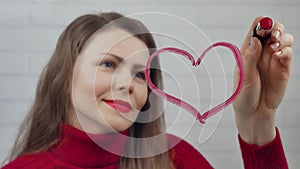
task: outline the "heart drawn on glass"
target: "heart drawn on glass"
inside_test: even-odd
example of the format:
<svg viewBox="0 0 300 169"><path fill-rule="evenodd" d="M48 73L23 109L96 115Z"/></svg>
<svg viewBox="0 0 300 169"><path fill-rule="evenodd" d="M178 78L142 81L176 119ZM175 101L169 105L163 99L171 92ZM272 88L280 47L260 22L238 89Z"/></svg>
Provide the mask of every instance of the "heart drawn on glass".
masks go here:
<svg viewBox="0 0 300 169"><path fill-rule="evenodd" d="M185 109L190 112L195 116L197 120L204 124L206 120L207 119L212 116L219 112L220 110L224 109L229 105L236 99L242 88L243 84L244 75L243 64L241 57L241 55L239 49L234 45L230 43L226 42L216 42L209 46L200 56L195 62L195 60L191 54L184 50L176 48L171 47L167 48L164 48L157 50L150 56L146 65L146 69L145 71L146 75L146 79L148 83L149 88L156 94L161 97L176 105ZM180 54L180 56L183 56L191 61L193 67L194 66L199 66L202 60L210 50L211 50L219 46L221 46L229 48L235 58L238 68L239 74L238 72L239 78L238 83L236 88L235 90L229 98L202 114L195 108L188 103L176 97L166 93L156 87L151 80L150 75L150 68L152 60L161 53L166 52L170 52Z"/></svg>

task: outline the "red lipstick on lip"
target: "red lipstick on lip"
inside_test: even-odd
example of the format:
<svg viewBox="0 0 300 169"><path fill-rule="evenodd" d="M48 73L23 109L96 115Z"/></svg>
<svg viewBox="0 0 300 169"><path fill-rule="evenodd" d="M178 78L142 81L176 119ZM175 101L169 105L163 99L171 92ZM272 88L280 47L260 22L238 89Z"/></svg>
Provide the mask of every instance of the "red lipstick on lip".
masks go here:
<svg viewBox="0 0 300 169"><path fill-rule="evenodd" d="M132 108L130 104L127 102L120 100L104 100L105 102L113 108L121 112L126 113L130 112Z"/></svg>
<svg viewBox="0 0 300 169"><path fill-rule="evenodd" d="M265 17L263 18L259 21L257 25L253 30L253 35L251 36L256 37L260 40L260 41L263 47L267 42L267 41L269 38L272 30L274 26L274 23L272 19L268 17Z"/></svg>

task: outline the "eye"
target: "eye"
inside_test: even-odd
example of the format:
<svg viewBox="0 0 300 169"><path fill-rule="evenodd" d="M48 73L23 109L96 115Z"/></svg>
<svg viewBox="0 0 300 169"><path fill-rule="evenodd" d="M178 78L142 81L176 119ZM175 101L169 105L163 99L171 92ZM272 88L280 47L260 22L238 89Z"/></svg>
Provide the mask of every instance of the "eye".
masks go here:
<svg viewBox="0 0 300 169"><path fill-rule="evenodd" d="M139 72L135 74L136 77L141 79L145 80L145 73L143 72Z"/></svg>
<svg viewBox="0 0 300 169"><path fill-rule="evenodd" d="M116 66L116 64L114 62L110 61L102 61L99 65L104 67L107 68L115 68Z"/></svg>

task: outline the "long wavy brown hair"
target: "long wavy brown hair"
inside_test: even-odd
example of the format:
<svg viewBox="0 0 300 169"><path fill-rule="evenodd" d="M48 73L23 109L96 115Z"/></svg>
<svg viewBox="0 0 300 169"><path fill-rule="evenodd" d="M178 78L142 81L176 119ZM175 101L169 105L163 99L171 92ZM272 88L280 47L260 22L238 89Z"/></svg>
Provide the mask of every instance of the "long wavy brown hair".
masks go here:
<svg viewBox="0 0 300 169"><path fill-rule="evenodd" d="M97 14L87 14L79 17L72 22L63 32L58 40L57 45L51 58L42 73L37 86L35 99L28 114L20 126L18 135L8 157L8 162L20 156L45 151L54 145L58 143L61 133L61 127L63 123L69 123L68 116L72 105L71 96L71 87L73 71L77 58L92 35L108 23L113 26L127 31L144 42L148 46L150 54L156 49L154 39L148 30L141 22L114 12ZM148 123L134 123L129 129L129 136L136 138L147 138L160 135L158 143L160 144L155 143L156 148L166 149L167 145L166 137L164 135L165 125L165 121L163 113L158 118ZM167 151L151 157L137 158L121 157L118 168L123 169L127 168L132 169L165 169L174 167L172 160ZM147 142L138 142L128 140L125 149L128 152L148 152L150 155L153 148L153 143ZM151 63L155 69L150 69L151 78L154 84L162 89L162 78L158 58ZM151 98L152 111L148 116L155 114L159 111L157 107L161 106L163 102L157 97ZM149 108L149 99L142 110ZM121 18L121 22L113 22ZM148 94L151 92L148 88Z"/></svg>

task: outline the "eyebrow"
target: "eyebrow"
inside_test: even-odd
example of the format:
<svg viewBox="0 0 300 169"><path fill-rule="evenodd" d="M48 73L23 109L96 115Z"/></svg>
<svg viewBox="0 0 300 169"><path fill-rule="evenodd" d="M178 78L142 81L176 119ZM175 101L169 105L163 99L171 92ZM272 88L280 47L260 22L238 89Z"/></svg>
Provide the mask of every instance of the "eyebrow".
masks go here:
<svg viewBox="0 0 300 169"><path fill-rule="evenodd" d="M115 54L111 53L103 53L101 54L109 55L113 57L119 61L117 62L121 62L119 63L125 62L123 58ZM139 64L134 64L134 68L137 69L144 69L147 67L145 65Z"/></svg>
<svg viewBox="0 0 300 169"><path fill-rule="evenodd" d="M116 55L112 53L103 53L101 54L108 55L109 55L113 57L119 61L119 62L123 62L125 60L119 56Z"/></svg>

